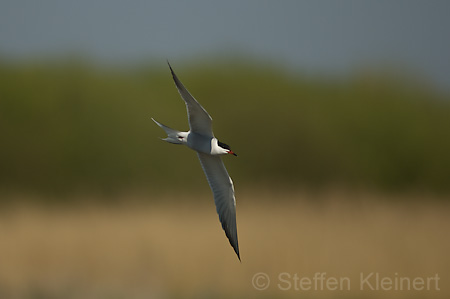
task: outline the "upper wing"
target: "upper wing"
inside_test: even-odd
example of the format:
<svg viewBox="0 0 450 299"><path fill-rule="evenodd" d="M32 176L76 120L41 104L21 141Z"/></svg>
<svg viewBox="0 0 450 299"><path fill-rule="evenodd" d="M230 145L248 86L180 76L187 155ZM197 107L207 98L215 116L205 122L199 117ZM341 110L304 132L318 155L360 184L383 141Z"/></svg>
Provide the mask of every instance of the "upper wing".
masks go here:
<svg viewBox="0 0 450 299"><path fill-rule="evenodd" d="M195 99L188 91L181 82L176 75L169 64L170 69L175 83L179 93L185 102L187 107L189 125L192 132L198 133L206 136L213 137L212 126L212 118L208 113Z"/></svg>
<svg viewBox="0 0 450 299"><path fill-rule="evenodd" d="M203 169L206 175L209 184L213 193L216 209L222 226L231 245L234 249L240 261L240 259L237 233L236 218L236 212L234 190L233 182L229 176L225 167L220 157L197 152L199 158Z"/></svg>

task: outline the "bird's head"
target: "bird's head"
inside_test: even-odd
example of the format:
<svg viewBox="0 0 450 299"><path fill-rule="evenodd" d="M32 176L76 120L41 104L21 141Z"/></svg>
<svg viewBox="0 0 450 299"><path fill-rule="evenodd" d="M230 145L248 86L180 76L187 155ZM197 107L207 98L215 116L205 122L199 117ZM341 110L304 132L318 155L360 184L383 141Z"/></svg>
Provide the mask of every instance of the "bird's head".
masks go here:
<svg viewBox="0 0 450 299"><path fill-rule="evenodd" d="M230 154L236 156L237 156L237 154L233 152L230 148L230 146L226 144L219 141L218 142L218 146L223 150L223 154Z"/></svg>

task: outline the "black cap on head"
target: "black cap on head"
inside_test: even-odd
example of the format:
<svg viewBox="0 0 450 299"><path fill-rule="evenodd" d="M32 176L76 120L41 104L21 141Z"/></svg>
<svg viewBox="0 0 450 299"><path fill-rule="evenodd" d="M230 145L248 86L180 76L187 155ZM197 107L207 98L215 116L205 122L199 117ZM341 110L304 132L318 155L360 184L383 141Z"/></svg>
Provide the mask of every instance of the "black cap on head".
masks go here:
<svg viewBox="0 0 450 299"><path fill-rule="evenodd" d="M218 140L218 145L223 148L229 150L231 150L229 145L226 144L219 141Z"/></svg>

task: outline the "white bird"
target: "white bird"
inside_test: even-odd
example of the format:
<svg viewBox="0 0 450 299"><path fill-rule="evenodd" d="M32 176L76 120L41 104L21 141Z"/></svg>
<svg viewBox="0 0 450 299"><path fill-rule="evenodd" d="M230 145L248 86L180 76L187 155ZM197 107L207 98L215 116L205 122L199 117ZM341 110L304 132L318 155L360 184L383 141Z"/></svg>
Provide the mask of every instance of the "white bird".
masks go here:
<svg viewBox="0 0 450 299"><path fill-rule="evenodd" d="M212 118L208 113L186 89L176 75L169 64L170 71L178 91L185 102L187 108L188 120L190 129L187 133L172 129L158 122L152 118L152 120L166 132L168 136L162 140L175 144L180 144L185 145L197 152L198 157L211 189L212 190L217 212L224 231L230 243L240 260L237 232L236 219L236 204L233 183L219 155L224 155L229 154L237 156L228 145L219 141L214 136L212 129Z"/></svg>

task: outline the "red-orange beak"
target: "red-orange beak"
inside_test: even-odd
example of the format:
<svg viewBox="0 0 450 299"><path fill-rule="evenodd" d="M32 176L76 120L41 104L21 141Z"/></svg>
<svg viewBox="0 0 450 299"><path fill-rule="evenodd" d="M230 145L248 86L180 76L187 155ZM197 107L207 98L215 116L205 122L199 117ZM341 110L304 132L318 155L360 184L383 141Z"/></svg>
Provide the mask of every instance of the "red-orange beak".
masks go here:
<svg viewBox="0 0 450 299"><path fill-rule="evenodd" d="M231 155L237 156L237 154L230 150L229 149L228 154L233 154Z"/></svg>

